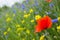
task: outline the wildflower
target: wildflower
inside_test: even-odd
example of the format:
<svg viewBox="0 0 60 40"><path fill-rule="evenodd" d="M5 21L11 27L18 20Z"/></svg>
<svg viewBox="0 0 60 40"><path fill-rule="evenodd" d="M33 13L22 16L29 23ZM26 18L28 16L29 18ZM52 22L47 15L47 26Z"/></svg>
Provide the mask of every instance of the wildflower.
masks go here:
<svg viewBox="0 0 60 40"><path fill-rule="evenodd" d="M44 40L45 35L42 35L40 38L40 40Z"/></svg>
<svg viewBox="0 0 60 40"><path fill-rule="evenodd" d="M20 36L20 33L18 33L18 36Z"/></svg>
<svg viewBox="0 0 60 40"><path fill-rule="evenodd" d="M21 5L22 9L25 9L25 5L23 4Z"/></svg>
<svg viewBox="0 0 60 40"><path fill-rule="evenodd" d="M14 9L14 5L12 5L12 10L15 15L16 13L16 9Z"/></svg>
<svg viewBox="0 0 60 40"><path fill-rule="evenodd" d="M60 20L60 17L56 18L59 20Z"/></svg>
<svg viewBox="0 0 60 40"><path fill-rule="evenodd" d="M30 13L34 12L33 11L33 9L30 9Z"/></svg>
<svg viewBox="0 0 60 40"><path fill-rule="evenodd" d="M44 30L48 28L51 28L52 24L52 21L50 17L48 16L44 16L44 17L36 21L37 23L35 30L35 32L42 32L40 31Z"/></svg>
<svg viewBox="0 0 60 40"><path fill-rule="evenodd" d="M57 27L57 32L60 32L60 25L58 26Z"/></svg>
<svg viewBox="0 0 60 40"><path fill-rule="evenodd" d="M20 27L20 25L18 24L16 24L16 27Z"/></svg>
<svg viewBox="0 0 60 40"><path fill-rule="evenodd" d="M11 28L10 27L6 30L9 32Z"/></svg>
<svg viewBox="0 0 60 40"><path fill-rule="evenodd" d="M25 38L21 39L24 40L25 40Z"/></svg>
<svg viewBox="0 0 60 40"><path fill-rule="evenodd" d="M29 31L27 28L26 33L30 34L30 29Z"/></svg>
<svg viewBox="0 0 60 40"><path fill-rule="evenodd" d="M57 30L60 30L60 26L57 26Z"/></svg>
<svg viewBox="0 0 60 40"><path fill-rule="evenodd" d="M52 3L49 4L49 5L51 9L53 8L54 4Z"/></svg>
<svg viewBox="0 0 60 40"><path fill-rule="evenodd" d="M41 16L40 15L36 15L35 18L37 20L41 18Z"/></svg>
<svg viewBox="0 0 60 40"><path fill-rule="evenodd" d="M35 5L38 6L38 2L39 1L35 0Z"/></svg>
<svg viewBox="0 0 60 40"><path fill-rule="evenodd" d="M11 18L9 16L6 20L6 22L10 22L11 20Z"/></svg>
<svg viewBox="0 0 60 40"><path fill-rule="evenodd" d="M7 35L7 32L4 32L4 35Z"/></svg>
<svg viewBox="0 0 60 40"><path fill-rule="evenodd" d="M31 40L36 40L34 38Z"/></svg>
<svg viewBox="0 0 60 40"><path fill-rule="evenodd" d="M34 21L35 20L31 20L32 24Z"/></svg>
<svg viewBox="0 0 60 40"><path fill-rule="evenodd" d="M27 15L30 16L30 14Z"/></svg>
<svg viewBox="0 0 60 40"><path fill-rule="evenodd" d="M52 21L53 23L58 22L59 19L60 21L60 17L56 18L58 19L53 19Z"/></svg>
<svg viewBox="0 0 60 40"><path fill-rule="evenodd" d="M22 20L22 22L21 20L22 24L26 21Z"/></svg>
<svg viewBox="0 0 60 40"><path fill-rule="evenodd" d="M53 19L52 21L53 23L58 22L58 19Z"/></svg>
<svg viewBox="0 0 60 40"><path fill-rule="evenodd" d="M26 14L25 13L24 18L28 18L28 16L30 15Z"/></svg>
<svg viewBox="0 0 60 40"><path fill-rule="evenodd" d="M24 30L26 28L17 28L17 32L20 31Z"/></svg>
<svg viewBox="0 0 60 40"><path fill-rule="evenodd" d="M27 5L29 1L30 0L26 0Z"/></svg>
<svg viewBox="0 0 60 40"><path fill-rule="evenodd" d="M17 10L13 9L13 13L16 13L16 11Z"/></svg>
<svg viewBox="0 0 60 40"><path fill-rule="evenodd" d="M53 1L51 0L46 0L46 2L50 2L49 3Z"/></svg>
<svg viewBox="0 0 60 40"><path fill-rule="evenodd" d="M45 11L46 14L51 14L51 12L49 12Z"/></svg>

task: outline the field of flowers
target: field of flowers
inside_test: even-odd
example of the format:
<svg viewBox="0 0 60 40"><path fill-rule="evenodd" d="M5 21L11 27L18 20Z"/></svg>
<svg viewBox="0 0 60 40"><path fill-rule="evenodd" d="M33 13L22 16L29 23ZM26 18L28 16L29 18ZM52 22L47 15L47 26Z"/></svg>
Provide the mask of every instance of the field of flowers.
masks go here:
<svg viewBox="0 0 60 40"><path fill-rule="evenodd" d="M10 8L5 8L7 7L3 8L0 8L0 40L60 40L60 0L27 0L25 1L21 4L17 3ZM35 33L35 26L37 25L36 20L43 17L44 16L46 16L47 15L52 19L54 23L52 24L51 28L40 31L42 32Z"/></svg>

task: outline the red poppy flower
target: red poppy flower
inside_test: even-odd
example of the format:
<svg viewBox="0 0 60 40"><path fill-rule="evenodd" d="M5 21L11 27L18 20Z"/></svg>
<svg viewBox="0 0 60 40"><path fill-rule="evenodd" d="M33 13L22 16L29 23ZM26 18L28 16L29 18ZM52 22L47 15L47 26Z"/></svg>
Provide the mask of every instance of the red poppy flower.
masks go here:
<svg viewBox="0 0 60 40"><path fill-rule="evenodd" d="M35 30L35 32L41 32L41 31L46 29L51 28L52 24L52 21L50 17L48 16L46 16L36 21L37 23Z"/></svg>
<svg viewBox="0 0 60 40"><path fill-rule="evenodd" d="M51 2L53 0L46 0L46 2Z"/></svg>

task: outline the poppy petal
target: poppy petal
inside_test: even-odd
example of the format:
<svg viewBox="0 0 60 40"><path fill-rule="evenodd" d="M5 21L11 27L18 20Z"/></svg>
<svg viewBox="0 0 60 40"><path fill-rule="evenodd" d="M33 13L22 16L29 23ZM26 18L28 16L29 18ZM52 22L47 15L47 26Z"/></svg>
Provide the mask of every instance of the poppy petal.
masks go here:
<svg viewBox="0 0 60 40"><path fill-rule="evenodd" d="M40 26L38 25L36 25L35 30L35 32L41 32Z"/></svg>

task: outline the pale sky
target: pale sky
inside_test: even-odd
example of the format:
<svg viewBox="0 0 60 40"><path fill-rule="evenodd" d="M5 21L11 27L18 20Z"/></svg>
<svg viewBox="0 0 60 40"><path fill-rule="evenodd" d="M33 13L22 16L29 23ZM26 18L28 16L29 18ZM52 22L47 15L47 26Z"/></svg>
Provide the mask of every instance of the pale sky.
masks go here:
<svg viewBox="0 0 60 40"><path fill-rule="evenodd" d="M10 7L16 2L22 3L24 1L22 0L0 0L0 7L4 6L5 5L10 6Z"/></svg>

